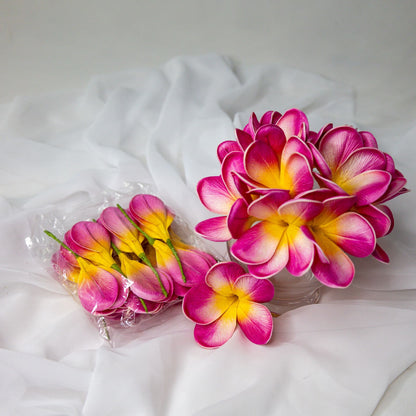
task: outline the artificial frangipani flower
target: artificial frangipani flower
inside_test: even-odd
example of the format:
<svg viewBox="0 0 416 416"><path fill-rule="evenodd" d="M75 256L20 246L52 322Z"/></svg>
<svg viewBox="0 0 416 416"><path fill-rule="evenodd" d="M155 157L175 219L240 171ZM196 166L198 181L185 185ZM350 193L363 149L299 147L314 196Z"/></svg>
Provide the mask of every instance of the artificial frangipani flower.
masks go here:
<svg viewBox="0 0 416 416"><path fill-rule="evenodd" d="M76 292L82 306L93 315L123 322L127 317L131 322L131 315L155 314L165 306L180 301L190 288L201 283L210 267L217 262L214 257L183 242L169 229L174 219L174 215L158 197L151 195L139 195L133 198L131 205L134 211L117 206L104 208L97 221L81 221L73 225L61 241L49 231L44 232L60 243L60 248L53 256L52 261L56 270L76 287ZM140 199L145 204L137 204ZM140 223L136 218L144 219Z"/></svg>
<svg viewBox="0 0 416 416"><path fill-rule="evenodd" d="M308 118L298 109L291 109L282 115L278 112L268 111L258 120L254 112L244 129L236 129L236 139L222 142L218 147L217 153L221 166L221 175L201 179L197 187L198 194L205 207L221 216L207 219L197 224L196 231L205 238L215 241L236 240L231 247L232 255L247 267L248 271L257 278L268 278L285 268L296 277L311 269L317 279L327 286L336 287L346 287L351 283L355 272L354 265L349 256L364 257L371 255L382 262L389 262L389 257L379 245L377 239L390 233L393 227L393 213L384 203L389 200L408 191L405 187L406 179L395 167L392 157L379 150L376 139L371 133L358 131L350 126L335 127L331 124L326 125L317 133L309 130Z"/></svg>
<svg viewBox="0 0 416 416"><path fill-rule="evenodd" d="M245 336L255 344L265 344L270 340L273 329L273 320L270 311L262 303L270 301L274 294L274 286L267 280L260 280L247 273L241 266L233 262L224 262L213 265L206 275L205 281L189 290L183 301L183 311L187 317L196 323L194 334L196 341L205 348L215 348L222 345L231 338L238 324Z"/></svg>

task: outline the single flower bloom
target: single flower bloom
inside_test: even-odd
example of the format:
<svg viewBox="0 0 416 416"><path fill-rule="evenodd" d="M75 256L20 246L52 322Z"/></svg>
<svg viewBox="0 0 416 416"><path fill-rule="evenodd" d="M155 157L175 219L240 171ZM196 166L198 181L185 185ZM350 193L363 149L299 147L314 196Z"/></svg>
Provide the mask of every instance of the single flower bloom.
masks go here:
<svg viewBox="0 0 416 416"><path fill-rule="evenodd" d="M316 146L310 142L310 147L314 156L315 163L320 173L315 173L316 178L320 185L331 189L342 195L356 195L356 206L362 206L374 203L382 203L408 190L404 187L406 180L403 176L394 166L393 159L387 154L380 151L377 147L377 143L373 135L367 132L359 132L350 126L340 126L327 131L318 142Z"/></svg>
<svg viewBox="0 0 416 416"><path fill-rule="evenodd" d="M355 202L355 196L332 196L326 199L326 194L332 192L322 189L302 195L303 198L322 200L322 211L300 228L315 246L314 258L311 269L317 279L327 286L332 287L347 287L353 279L355 272L354 264L347 254L359 257L366 257L372 254L376 246L376 236L373 227L363 216L351 210Z"/></svg>
<svg viewBox="0 0 416 416"><path fill-rule="evenodd" d="M312 263L314 254L314 243L302 232L302 226L304 226L322 211L322 202L306 199L291 199L286 191L272 191L250 204L248 211L250 215L261 220L248 230L231 246L231 254L240 261L248 265L249 272L258 278L267 278L279 272L286 267L289 272L296 276L301 276L309 269Z"/></svg>
<svg viewBox="0 0 416 416"><path fill-rule="evenodd" d="M246 174L240 175L241 179L245 181L254 191L263 190L262 193L266 190L272 190L281 189L288 190L292 197L313 188L314 181L311 168L312 160L312 154L305 142L295 136L287 140L279 127L267 126L259 129L256 136L256 140L246 149L244 156L244 165ZM263 135L262 131L267 129Z"/></svg>
<svg viewBox="0 0 416 416"><path fill-rule="evenodd" d="M108 231L99 223L91 221L81 221L72 226L72 228L66 233L64 242L78 255L93 262L98 265L110 268L114 264L114 260L112 256L111 241L111 237Z"/></svg>
<svg viewBox="0 0 416 416"><path fill-rule="evenodd" d="M98 220L98 223L105 227L111 235L111 240L118 249L123 252L128 252L136 254L136 256L141 257L143 256L144 250L142 244L145 238L139 231L117 207L107 207L102 212Z"/></svg>
<svg viewBox="0 0 416 416"><path fill-rule="evenodd" d="M170 238L169 232L168 230L174 219L174 215L158 197L146 194L139 194L132 198L129 205L129 213L138 224L143 231L152 238L161 240L167 242Z"/></svg>
<svg viewBox="0 0 416 416"><path fill-rule="evenodd" d="M271 313L262 303L270 301L274 295L274 288L270 281L257 279L250 275L238 264L231 262L214 264L208 272L203 284L193 287L186 293L183 302L183 310L185 315L195 323L194 337L201 346L208 348L215 348L221 346L231 338L238 324L246 337L252 342L258 344L266 344L271 338L273 327L273 321Z"/></svg>

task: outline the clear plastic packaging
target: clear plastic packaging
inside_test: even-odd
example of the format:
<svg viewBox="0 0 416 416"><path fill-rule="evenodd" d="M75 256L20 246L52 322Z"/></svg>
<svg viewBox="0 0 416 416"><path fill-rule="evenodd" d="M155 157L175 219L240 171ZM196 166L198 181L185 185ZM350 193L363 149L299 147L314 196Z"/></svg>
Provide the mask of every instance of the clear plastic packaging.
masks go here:
<svg viewBox="0 0 416 416"><path fill-rule="evenodd" d="M30 251L42 264L47 272L66 288L94 322L101 336L113 346L137 336L138 332L159 324L167 319L166 310L178 305L189 288L199 283L216 260L207 250L204 241L197 236L184 220L173 213L153 191L150 185L143 184L128 185L124 192L103 191L101 195L89 203L68 203L62 208L55 208L36 216L32 222L32 235L25 239Z"/></svg>

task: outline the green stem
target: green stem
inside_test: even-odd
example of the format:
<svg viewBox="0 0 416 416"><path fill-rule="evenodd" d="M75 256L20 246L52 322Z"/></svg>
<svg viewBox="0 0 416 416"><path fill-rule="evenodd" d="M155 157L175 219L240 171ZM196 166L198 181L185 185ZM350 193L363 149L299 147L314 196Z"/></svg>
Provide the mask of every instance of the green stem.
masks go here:
<svg viewBox="0 0 416 416"><path fill-rule="evenodd" d="M54 234L47 230L44 230L44 233L57 242L63 247L70 252L77 258L81 257L70 248L61 240L57 238Z"/></svg>
<svg viewBox="0 0 416 416"><path fill-rule="evenodd" d="M184 273L182 264L176 249L170 239L169 238L166 242L166 243L172 252L178 264L182 277L183 282L186 282L186 277Z"/></svg>
<svg viewBox="0 0 416 416"><path fill-rule="evenodd" d="M129 280L128 278L123 272L118 264L114 263L111 267L113 269L120 273L120 274L128 280ZM148 313L148 309L143 299L139 297L138 297L146 313ZM121 251L116 247L114 243L112 243L111 246L118 256L121 254Z"/></svg>
<svg viewBox="0 0 416 416"><path fill-rule="evenodd" d="M139 297L139 299L146 313L148 313L148 309L143 299Z"/></svg>
<svg viewBox="0 0 416 416"><path fill-rule="evenodd" d="M153 245L155 240L155 239L150 236L138 226L136 222L133 221L133 220L123 208L118 204L117 203L117 207L123 214L134 227L146 238L150 245Z"/></svg>
<svg viewBox="0 0 416 416"><path fill-rule="evenodd" d="M149 259L147 257L144 252L138 257L149 267L150 267L153 272L157 278L161 287L162 291L162 292L166 298L168 295L168 294L164 286L162 280L161 282L160 276L158 272L151 263Z"/></svg>

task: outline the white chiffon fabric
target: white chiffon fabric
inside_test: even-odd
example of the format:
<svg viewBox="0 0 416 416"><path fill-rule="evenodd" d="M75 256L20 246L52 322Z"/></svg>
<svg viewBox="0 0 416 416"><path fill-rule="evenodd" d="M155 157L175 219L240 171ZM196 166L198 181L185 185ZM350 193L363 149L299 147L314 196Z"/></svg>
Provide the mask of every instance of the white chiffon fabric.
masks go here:
<svg viewBox="0 0 416 416"><path fill-rule="evenodd" d="M416 361L415 193L410 193L391 202L396 221L394 232L380 242L392 259L388 266L371 259L356 261L357 274L351 287L344 290L324 289L320 303L295 310L274 319L274 334L268 346L251 345L238 330L229 342L217 350L204 350L193 340L193 325L176 305L153 320L149 328L132 332L115 348L102 339L90 318L49 273L36 247L34 236L42 225L55 217L82 219L90 207L105 203L106 198L132 196L137 182L152 184L158 195L191 226L212 215L200 204L195 186L202 177L220 173L215 149L222 140L234 138L234 128L244 125L253 110L259 115L271 108L282 112L294 106L306 112L315 131L328 122L355 125L354 91L320 76L278 66L245 66L216 55L175 58L159 69L142 69L93 78L84 91L18 99L0 109L0 414L21 416L78 415L253 415L371 415L391 382ZM413 188L416 123L404 117L403 121L394 125L383 119L371 126L356 126L374 132L383 151L390 152ZM225 244L209 244L217 254L226 255Z"/></svg>

